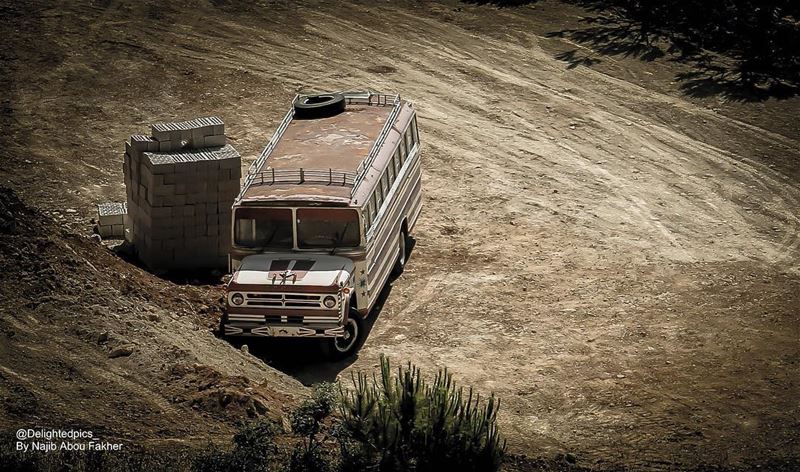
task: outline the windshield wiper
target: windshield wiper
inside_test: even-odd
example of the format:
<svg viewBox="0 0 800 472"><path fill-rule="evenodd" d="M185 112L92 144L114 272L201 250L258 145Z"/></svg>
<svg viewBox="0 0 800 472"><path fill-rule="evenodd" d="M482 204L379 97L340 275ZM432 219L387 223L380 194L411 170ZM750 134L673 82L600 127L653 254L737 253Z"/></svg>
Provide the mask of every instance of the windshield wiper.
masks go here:
<svg viewBox="0 0 800 472"><path fill-rule="evenodd" d="M330 253L331 255L335 254L335 252L338 247L342 242L345 236L347 230L350 224L349 220L345 225L342 231L335 241L335 244Z"/></svg>
<svg viewBox="0 0 800 472"><path fill-rule="evenodd" d="M269 246L272 242L278 231L279 227L276 226L275 228L268 239L264 242L264 247L269 247Z"/></svg>

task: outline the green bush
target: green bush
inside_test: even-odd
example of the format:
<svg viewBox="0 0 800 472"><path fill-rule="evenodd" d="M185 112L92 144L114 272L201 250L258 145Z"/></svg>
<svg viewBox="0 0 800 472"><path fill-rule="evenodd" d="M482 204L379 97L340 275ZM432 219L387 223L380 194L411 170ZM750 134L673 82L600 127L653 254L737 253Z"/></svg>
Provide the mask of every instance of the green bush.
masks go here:
<svg viewBox="0 0 800 472"><path fill-rule="evenodd" d="M265 472L270 471L279 459L278 448L275 442L275 435L279 429L271 420L260 420L248 424L242 425L233 438L234 448L229 452L223 452L215 446L210 446L208 450L193 461L192 472L221 472L234 471Z"/></svg>
<svg viewBox="0 0 800 472"><path fill-rule="evenodd" d="M321 440L317 436L322 427L322 422L333 412L338 400L338 392L332 383L323 383L315 386L312 397L304 402L290 414L290 422L293 432L301 437L301 441L292 451L289 462L289 472L327 472L333 470L333 462L331 457L324 447Z"/></svg>
<svg viewBox="0 0 800 472"><path fill-rule="evenodd" d="M457 386L446 369L439 371L431 383L424 382L419 369L410 364L397 369L396 375L392 375L389 361L382 356L380 378L361 373L352 376L353 390L341 390L341 405L342 424L336 434L340 444L343 470L362 470L366 467L388 472L412 470L422 472L441 470L480 471L492 471L499 469L505 450L505 441L501 439L496 422L499 401L492 395L484 402L471 388L466 391Z"/></svg>

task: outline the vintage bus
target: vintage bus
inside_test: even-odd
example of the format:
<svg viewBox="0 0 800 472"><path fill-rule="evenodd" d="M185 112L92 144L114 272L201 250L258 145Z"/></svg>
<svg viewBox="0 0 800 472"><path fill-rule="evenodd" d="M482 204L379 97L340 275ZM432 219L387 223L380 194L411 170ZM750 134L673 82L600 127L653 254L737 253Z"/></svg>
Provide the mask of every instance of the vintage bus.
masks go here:
<svg viewBox="0 0 800 472"><path fill-rule="evenodd" d="M233 208L233 245L230 255L231 278L226 285L226 310L221 327L225 336L321 338L331 356L342 358L354 353L364 337L363 319L367 318L391 275L402 273L408 253L408 240L422 210L420 148L415 107L398 96L365 92L347 92L316 95L299 95L263 151L250 168Z"/></svg>

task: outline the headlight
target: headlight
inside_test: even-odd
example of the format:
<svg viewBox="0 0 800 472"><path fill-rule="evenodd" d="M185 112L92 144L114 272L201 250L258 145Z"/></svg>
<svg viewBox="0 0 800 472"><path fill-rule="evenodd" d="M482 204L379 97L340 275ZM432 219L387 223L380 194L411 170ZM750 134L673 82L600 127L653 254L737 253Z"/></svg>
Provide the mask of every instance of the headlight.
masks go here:
<svg viewBox="0 0 800 472"><path fill-rule="evenodd" d="M335 297L329 295L324 298L323 303L326 308L333 308L335 307L337 302Z"/></svg>
<svg viewBox="0 0 800 472"><path fill-rule="evenodd" d="M235 305L242 305L244 302L244 296L240 293L234 293L231 297L231 302Z"/></svg>

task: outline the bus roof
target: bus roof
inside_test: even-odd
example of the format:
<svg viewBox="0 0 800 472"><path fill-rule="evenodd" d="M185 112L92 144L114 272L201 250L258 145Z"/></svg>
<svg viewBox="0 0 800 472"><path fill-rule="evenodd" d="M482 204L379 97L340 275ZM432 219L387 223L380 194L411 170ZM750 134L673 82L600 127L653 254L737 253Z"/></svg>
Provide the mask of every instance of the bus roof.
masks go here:
<svg viewBox="0 0 800 472"><path fill-rule="evenodd" d="M288 113L259 158L251 166L237 201L242 204L266 202L320 202L339 205L359 205L358 194L372 187L391 156L391 151L399 136L394 124L411 120L410 103L400 100L399 96L381 95L369 93L344 94L346 99L344 111L329 117L306 119L295 118L293 110ZM381 152L384 148L392 146L388 152Z"/></svg>

